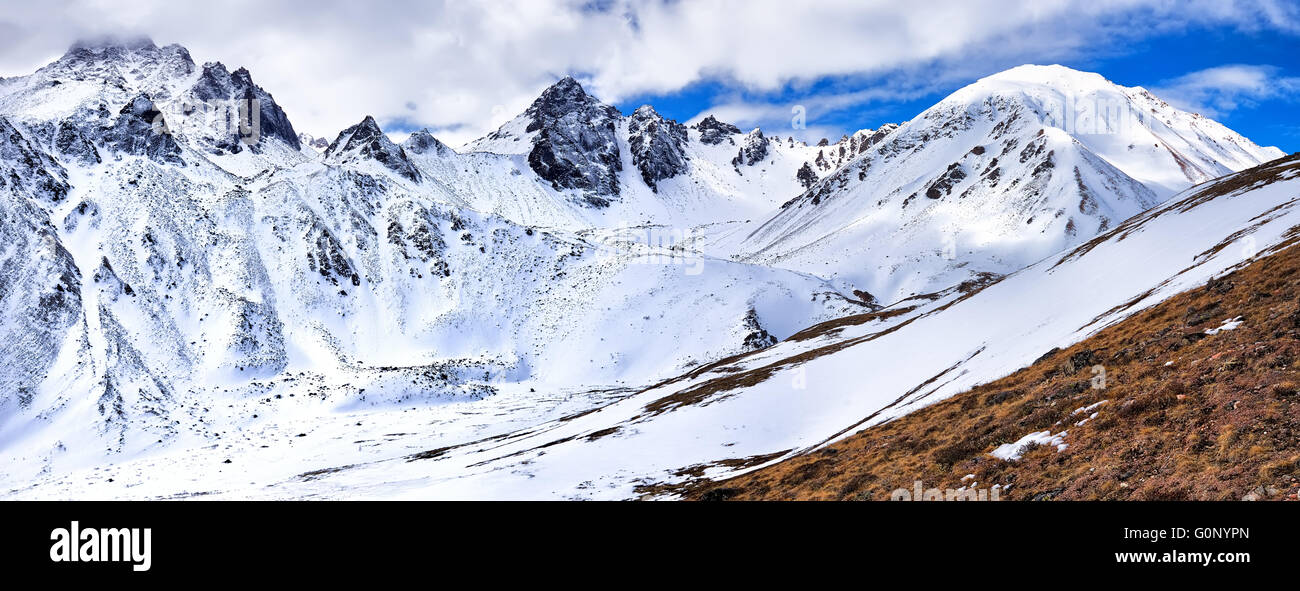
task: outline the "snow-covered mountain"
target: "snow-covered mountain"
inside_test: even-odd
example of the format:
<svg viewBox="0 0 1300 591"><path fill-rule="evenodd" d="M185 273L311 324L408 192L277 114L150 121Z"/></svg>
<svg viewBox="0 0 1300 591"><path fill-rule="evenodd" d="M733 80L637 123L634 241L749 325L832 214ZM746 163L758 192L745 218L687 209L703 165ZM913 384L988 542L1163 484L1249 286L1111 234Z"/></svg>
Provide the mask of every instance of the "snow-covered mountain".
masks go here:
<svg viewBox="0 0 1300 591"><path fill-rule="evenodd" d="M1167 198L1175 191L1282 156L1277 148L1262 148L1210 119L1176 110L1143 89L1119 87L1098 75L1056 66L1022 66L978 81L958 91L874 143L870 149L785 204L773 215L731 235L720 250L740 253L742 260L803 270L842 280L887 302L953 285L969 277L1009 273L1052 253L1087 240Z"/></svg>
<svg viewBox="0 0 1300 591"><path fill-rule="evenodd" d="M801 191L811 181L833 172L840 146L809 146L793 139L766 135L759 128L746 132L710 116L690 126L665 118L647 104L627 116L588 94L576 80L566 77L545 90L530 107L495 131L463 147L462 154L442 154L442 158L465 163L458 169L443 163L438 171L449 185L476 185L470 190L462 190L461 198L476 208L500 214L520 223L569 228L609 228L646 224L681 229L753 219L769 214L775 207ZM498 173L483 178L476 173L483 166L504 170L515 178ZM506 183L504 190L493 190L492 184ZM866 129L852 138L856 147L859 134L873 134ZM806 164L810 172L799 175ZM551 190L538 193L538 186Z"/></svg>
<svg viewBox="0 0 1300 591"><path fill-rule="evenodd" d="M426 134L415 134L399 147L369 117L342 132L320 156L303 147L284 114L241 68L232 73L219 63L196 68L183 48L142 43L74 48L60 60L28 77L4 80L0 92L0 164L3 168L3 273L6 349L0 383L0 439L7 453L97 462L105 450L128 455L222 436L210 412L284 386L283 397L321 397L337 408L481 399L512 383L533 389L640 385L724 356L770 345L813 322L870 308L812 275L706 257L684 250L680 239L595 240L565 229L533 227L477 210L460 199L458 180L440 168L464 166L459 156ZM212 119L201 108L257 108L261 131ZM24 465L40 471L44 460Z"/></svg>
<svg viewBox="0 0 1300 591"><path fill-rule="evenodd" d="M1300 154L1190 189L1078 247L1057 254L994 283L932 294L877 313L855 315L815 326L771 347L711 364L637 391L590 393L583 404L530 393L504 392L471 407L493 415L491 425L457 418L469 405L449 405L401 415L354 412L333 416L307 412L316 401L291 402L277 424L263 422L241 427L252 436L219 442L213 449L177 449L104 468L46 475L14 496L172 497L199 494L235 497L306 498L629 498L647 495L672 495L676 487L700 478L719 479L775 463L1011 373L1058 347L1067 346L1177 294L1296 243L1300 217ZM229 416L240 417L268 407L257 399L237 401ZM239 479L223 474L223 459L231 459ZM285 435L300 429L306 440Z"/></svg>
<svg viewBox="0 0 1300 591"><path fill-rule="evenodd" d="M81 473L114 463L114 497L218 492L239 495L245 481L276 485L266 493L471 496L625 496L637 482L673 481L661 471L721 460L733 469L827 436L938 364L980 356L961 380L975 380L1020 362L1024 348L1074 338L1078 315L1167 284L1165 271L1201 242L1242 232L1249 217L1284 211L1272 189L1244 206L1228 195L1207 208L1158 206L1159 220L1197 220L1212 209L1216 226L1170 248L1169 259L1059 316L1046 307L986 334L935 345L936 335L982 321L973 315L1039 295L1065 303L1051 277L1095 268L1070 258L1057 269L1036 265L987 289L998 277L1112 229L1102 244L1121 243L1114 230L1179 188L1272 156L1209 120L1180 113L1137 89L1121 89L1092 76L1056 68L1022 68L978 82L901 126L889 125L812 146L757 129L747 132L712 117L685 126L644 105L626 116L565 77L499 130L457 151L422 130L395 144L368 115L325 143L296 132L288 116L246 70L193 62L185 48L140 42L78 46L32 75L0 80L0 300L5 312L0 370L0 487L83 494ZM1122 96L1141 125L1089 135L1053 118L1052 100ZM770 393L771 378L816 362L827 371L791 377L795 398ZM407 475L404 484L365 470L343 470L341 458ZM217 456L239 462L239 486L211 466ZM541 455L554 471L526 486ZM865 380L847 380L849 366L881 371ZM1007 283L1029 295L992 296ZM1289 168L1266 179L1289 188ZM870 394L831 387L835 383L860 383ZM436 462L392 465L413 454ZM1148 245L1133 239L1106 254ZM879 304L925 290L882 311Z"/></svg>

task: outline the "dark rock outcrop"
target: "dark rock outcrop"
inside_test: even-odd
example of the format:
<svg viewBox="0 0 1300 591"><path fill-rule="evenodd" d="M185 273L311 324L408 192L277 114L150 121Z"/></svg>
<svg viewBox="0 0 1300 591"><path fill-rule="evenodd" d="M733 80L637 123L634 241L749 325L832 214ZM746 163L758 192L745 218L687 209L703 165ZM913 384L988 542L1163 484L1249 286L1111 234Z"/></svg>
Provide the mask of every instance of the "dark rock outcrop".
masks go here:
<svg viewBox="0 0 1300 591"><path fill-rule="evenodd" d="M181 149L171 134L161 113L147 96L139 95L120 110L114 126L103 132L101 140L109 151L132 155L145 156L156 162L183 165L180 155Z"/></svg>
<svg viewBox="0 0 1300 591"><path fill-rule="evenodd" d="M455 152L435 137L426 129L422 129L411 134L406 141L402 143L402 148L409 153L422 154L432 154L440 156L449 154Z"/></svg>
<svg viewBox="0 0 1300 591"><path fill-rule="evenodd" d="M547 89L524 113L531 120L525 131L538 133L528 156L529 166L556 189L574 189L583 191L587 202L598 207L609 204L608 198L619 195L618 175L622 167L616 132L620 114L618 110L588 95L574 79L566 77Z"/></svg>
<svg viewBox="0 0 1300 591"><path fill-rule="evenodd" d="M10 189L17 193L40 202L57 203L65 199L70 188L66 181L67 172L56 161L30 142L22 133L6 119L0 116L0 189Z"/></svg>
<svg viewBox="0 0 1300 591"><path fill-rule="evenodd" d="M630 118L629 126L630 132L629 141L633 162L640 172L645 183L654 191L658 192L658 182L685 172L688 165L688 159L684 152L684 147L687 140L687 128L673 120L665 119L648 105L637 109Z"/></svg>
<svg viewBox="0 0 1300 591"><path fill-rule="evenodd" d="M733 125L719 121L710 114L693 127L699 132L700 141L707 145L715 145L730 140L732 136L742 133L740 129Z"/></svg>
<svg viewBox="0 0 1300 591"><path fill-rule="evenodd" d="M769 141L763 134L761 130L756 128L745 136L738 154L732 161L733 166L751 166L765 159L768 154Z"/></svg>
<svg viewBox="0 0 1300 591"><path fill-rule="evenodd" d="M367 116L363 121L343 131L328 148L324 155L326 162L337 163L352 162L361 159L373 159L402 176L414 182L420 182L422 176L409 159L403 148L396 145L382 132L372 117Z"/></svg>
<svg viewBox="0 0 1300 591"><path fill-rule="evenodd" d="M222 118L223 124L227 120L237 120L238 126L231 130L229 125L220 125L205 139L214 151L237 153L245 146L259 153L268 139L278 139L294 150L301 150L301 143L287 116L271 95L253 82L247 69L239 68L231 74L222 63L208 63L203 66L203 72L189 92L194 103L187 105L186 115L206 116L205 109L234 109L231 113L234 117Z"/></svg>
<svg viewBox="0 0 1300 591"><path fill-rule="evenodd" d="M796 178L805 189L811 188L811 187L818 179L817 175L808 162L804 162L802 166L796 173Z"/></svg>
<svg viewBox="0 0 1300 591"><path fill-rule="evenodd" d="M70 121L65 120L59 123L54 135L53 142L54 151L65 160L87 166L99 163L102 159L94 145L90 140L86 138L77 125Z"/></svg>

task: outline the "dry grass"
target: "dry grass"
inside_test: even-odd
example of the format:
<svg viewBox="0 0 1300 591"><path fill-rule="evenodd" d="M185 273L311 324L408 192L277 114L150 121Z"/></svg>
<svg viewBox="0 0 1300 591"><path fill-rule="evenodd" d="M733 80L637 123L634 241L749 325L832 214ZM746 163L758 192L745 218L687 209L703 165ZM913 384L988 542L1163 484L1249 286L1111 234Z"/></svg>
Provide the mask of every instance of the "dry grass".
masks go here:
<svg viewBox="0 0 1300 591"><path fill-rule="evenodd" d="M1007 487L1003 499L1127 499L1230 500L1250 494L1264 498L1295 499L1300 465L1300 248L1287 248L1226 276L1139 313L1066 350L1050 352L1026 369L890 422L864 430L831 446L728 481L696 484L680 490L690 498L851 500L881 499L919 479L928 487L957 488L968 473L984 488L996 483ZM1064 452L1047 445L1027 451L1019 461L1007 462L988 455L995 446L1039 430L1069 431ZM1205 331L1239 315L1245 322L1238 329L1207 336ZM1078 427L1075 423L1089 416L1072 411L1103 400L1095 418ZM1106 388L1092 389L1093 365L1105 366Z"/></svg>

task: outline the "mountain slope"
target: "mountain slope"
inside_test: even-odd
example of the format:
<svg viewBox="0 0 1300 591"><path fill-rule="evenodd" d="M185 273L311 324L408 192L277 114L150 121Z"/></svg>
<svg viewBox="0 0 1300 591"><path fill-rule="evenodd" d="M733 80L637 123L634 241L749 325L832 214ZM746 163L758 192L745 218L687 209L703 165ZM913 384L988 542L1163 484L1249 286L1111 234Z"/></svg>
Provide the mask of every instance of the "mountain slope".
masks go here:
<svg viewBox="0 0 1300 591"><path fill-rule="evenodd" d="M1034 363L1048 351L1069 346L1173 296L1294 243L1300 223L1300 154L1196 187L1086 243L988 285L974 285L908 301L902 306L822 323L762 350L728 358L639 390L612 393L610 403L521 429L439 435L423 431L376 439L365 426L351 427L356 415L317 425L314 453L278 470L260 463L254 482L270 486L230 488L219 475L193 476L206 454L177 453L116 466L110 474L127 480L111 496L173 495L179 486L232 495L356 497L473 498L624 498L677 492L692 481L729 477L828 445L851 434L909 414ZM29 494L73 495L85 491L84 475L51 477ZM169 466L186 466L187 481L142 481L130 474L167 471ZM260 452L255 446L234 442L224 449L239 463L251 462ZM364 453L354 453L330 438L374 440Z"/></svg>
<svg viewBox="0 0 1300 591"><path fill-rule="evenodd" d="M702 499L758 499L889 500L900 487L915 497L913 481L922 480L924 489L998 490L1003 500L1188 500L1295 499L1300 477L1300 453L1295 436L1300 427L1300 369L1296 365L1300 324L1300 251L1295 234L1271 254L1111 326L1067 349L1049 351L1031 366L820 449L726 481L697 485L689 496ZM1045 440L1055 445L1026 445L1026 441Z"/></svg>
<svg viewBox="0 0 1300 591"><path fill-rule="evenodd" d="M806 186L798 171L808 163L814 179L832 172L840 146L812 147L789 138L767 137L759 129L747 133L710 117L690 127L664 117L647 104L627 116L585 92L579 83L567 76L547 89L524 112L495 131L465 146L459 154L440 153L440 158L430 163L458 198L480 210L494 212L521 224L570 228L614 228L647 224L687 230L701 225L742 221L764 215ZM474 190L457 190L464 182L479 187ZM478 173L484 165L494 172L484 175Z"/></svg>
<svg viewBox="0 0 1300 591"><path fill-rule="evenodd" d="M5 80L0 99L0 233L10 240L0 260L7 341L0 402L0 442L8 459L7 479L178 449L207 446L276 412L221 413L266 394L317 401L304 414L326 416L338 410L483 400L502 389L559 389L645 383L735 353L765 347L810 323L869 308L810 275L699 256L660 242L595 241L574 232L526 226L472 209L441 190L450 179L428 174L429 159L456 157L430 136L418 135L399 147L369 117L341 133L320 158L307 153L278 109L261 102L261 135L227 135L187 101L204 95L222 105L240 93L268 98L241 69L230 75L220 64L195 68L183 48L142 43L78 49L28 78Z"/></svg>
<svg viewBox="0 0 1300 591"><path fill-rule="evenodd" d="M1119 87L1098 76L1056 66L1023 66L981 80L958 91L880 140L876 146L783 205L780 211L719 248L739 253L742 260L805 270L844 281L887 302L952 285L972 276L1009 273L1063 248L1080 243L1163 200L1175 191L1282 155L1276 149L1262 149L1210 120L1175 110L1143 90Z"/></svg>
<svg viewBox="0 0 1300 591"><path fill-rule="evenodd" d="M370 116L340 133L323 151L305 147L284 113L246 71L212 63L197 67L183 48L142 43L78 47L34 75L0 81L0 293L7 343L0 378L0 449L7 467L0 484L14 496L333 495L621 498L717 472L757 466L840 435L860 417L888 418L1022 366L1043 349L1068 342L1243 259L1221 246L1247 236L1272 245L1290 216L1293 170L1288 162L1220 182L1120 223L1157 195L1083 141L1043 122L1028 99L942 105L915 121L812 146L707 118L687 127L644 107L627 116L591 97L572 78L559 81L518 118L462 154L422 131L394 144ZM786 269L730 256L750 219L787 237L815 231L832 204L851 215L861 200L831 190L869 164L900 171L898 207L930 201L950 207L908 219L908 235L873 252L903 258L878 294L938 286L883 310L872 294L813 264ZM940 268L920 260L946 221L974 219L970 204L983 204L981 226L1002 242ZM1086 246L1011 275L1035 252L1081 242ZM1046 214L1068 205L1080 213L1026 225L1017 215ZM807 218L760 222L783 202ZM995 136L982 151L965 144L969 134ZM237 119L211 119L209 105Z"/></svg>

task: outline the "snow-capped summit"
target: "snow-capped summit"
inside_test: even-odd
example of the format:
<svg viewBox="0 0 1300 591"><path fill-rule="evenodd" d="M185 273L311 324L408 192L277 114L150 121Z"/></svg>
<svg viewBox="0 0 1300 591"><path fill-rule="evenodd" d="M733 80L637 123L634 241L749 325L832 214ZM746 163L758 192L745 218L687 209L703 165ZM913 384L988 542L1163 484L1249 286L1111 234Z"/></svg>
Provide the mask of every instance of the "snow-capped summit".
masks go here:
<svg viewBox="0 0 1300 591"><path fill-rule="evenodd" d="M1047 126L1062 129L1080 141L1090 150L1164 197L1192 185L1283 156L1282 151L1272 147L1261 147L1214 121L1199 115L1178 110L1141 87L1122 87L1095 73L1078 71L1059 65L1023 65L982 79L958 91L943 101L951 107L972 107L991 98L1025 105Z"/></svg>
<svg viewBox="0 0 1300 591"><path fill-rule="evenodd" d="M334 164L351 163L368 160L374 160L403 177L418 183L422 176L411 162L403 148L393 143L382 131L372 117L368 115L361 122L342 131L324 152L324 161Z"/></svg>
<svg viewBox="0 0 1300 591"><path fill-rule="evenodd" d="M157 46L150 40L143 38L129 41L84 41L74 44L63 56L28 76L6 79L0 86L0 106L13 115L21 115L24 120L52 120L69 117L80 109L92 109L105 102L119 108L124 102L123 97L144 93L161 102L178 95L183 85L195 75L196 67L188 51L180 45Z"/></svg>
<svg viewBox="0 0 1300 591"><path fill-rule="evenodd" d="M212 62L197 68L188 50L179 45L158 46L146 38L126 41L79 42L55 61L32 74L0 81L0 113L31 130L43 142L57 141L70 150L66 155L82 163L95 163L96 157L85 146L103 145L128 147L108 151L119 154L136 154L144 144L155 144L148 150L152 158L175 162L186 160L185 150L192 150L196 158L209 158L231 171L252 174L271 165L287 166L300 159L300 142L286 114L269 93L254 83L246 68L229 72L223 64ZM142 131L140 100L149 101L149 125L160 137L126 137L121 134Z"/></svg>
<svg viewBox="0 0 1300 591"><path fill-rule="evenodd" d="M529 167L541 178L557 190L577 190L587 204L598 207L607 206L620 192L618 174L623 168L617 128L623 117L616 108L605 104L587 94L580 84L571 77L566 76L546 89L523 113L494 132L469 145L468 150L504 154L526 154Z"/></svg>
<svg viewBox="0 0 1300 591"><path fill-rule="evenodd" d="M75 80L97 79L108 84L131 84L141 86L153 86L155 90L170 80L186 77L194 72L195 64L186 48L177 44L159 47L148 37L125 40L115 39L84 40L74 43L62 57L36 73L49 80L68 78Z"/></svg>
<svg viewBox="0 0 1300 591"><path fill-rule="evenodd" d="M843 280L888 302L938 289L972 278L1009 273L1046 255L1088 239L1190 185L1280 156L1276 149L1259 147L1209 119L1177 111L1143 90L1120 87L1098 75L1056 66L1023 66L979 80L959 90L905 124L881 136L872 134L862 154L816 183L768 219L756 224L737 248L750 261L802 269Z"/></svg>

